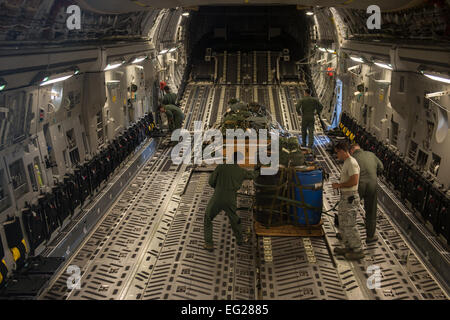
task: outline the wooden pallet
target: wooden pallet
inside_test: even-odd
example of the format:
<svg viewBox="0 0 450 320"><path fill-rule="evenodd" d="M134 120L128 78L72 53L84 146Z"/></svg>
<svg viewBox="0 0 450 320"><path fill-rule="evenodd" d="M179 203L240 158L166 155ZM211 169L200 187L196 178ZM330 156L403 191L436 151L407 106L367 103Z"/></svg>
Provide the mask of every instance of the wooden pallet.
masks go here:
<svg viewBox="0 0 450 320"><path fill-rule="evenodd" d="M232 140L228 140L224 136L223 144L223 148L222 153L225 160L227 156L227 148L230 148L230 151L234 152L238 151L243 153L244 159L244 163L238 165L241 167L246 168L254 168L257 163L258 155L257 155L259 146L262 146L268 149L268 154L270 157L270 146L271 140L266 140L258 139L254 141L253 140L238 138Z"/></svg>
<svg viewBox="0 0 450 320"><path fill-rule="evenodd" d="M323 222L321 221L319 224L307 227L305 226L283 225L284 226L272 227L268 228L259 223L260 222L255 221L254 226L255 233L259 236L276 236L299 237L319 237L324 236L324 232L322 226Z"/></svg>

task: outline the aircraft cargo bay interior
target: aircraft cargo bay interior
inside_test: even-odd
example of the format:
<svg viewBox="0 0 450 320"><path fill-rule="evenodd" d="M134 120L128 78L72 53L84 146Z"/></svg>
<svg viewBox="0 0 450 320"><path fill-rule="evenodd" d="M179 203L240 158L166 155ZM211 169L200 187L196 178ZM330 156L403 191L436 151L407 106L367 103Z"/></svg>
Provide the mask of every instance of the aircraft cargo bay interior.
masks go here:
<svg viewBox="0 0 450 320"><path fill-rule="evenodd" d="M17 300L449 300L450 290L450 165L449 107L450 101L450 2L445 0L353 1L320 0L178 1L167 0L109 1L0 0L0 300Z"/></svg>

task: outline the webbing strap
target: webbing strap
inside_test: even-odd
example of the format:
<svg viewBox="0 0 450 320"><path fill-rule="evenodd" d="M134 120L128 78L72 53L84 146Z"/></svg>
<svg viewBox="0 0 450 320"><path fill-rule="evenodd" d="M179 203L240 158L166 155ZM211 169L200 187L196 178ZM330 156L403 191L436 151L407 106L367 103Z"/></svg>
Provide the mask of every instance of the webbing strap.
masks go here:
<svg viewBox="0 0 450 320"><path fill-rule="evenodd" d="M305 209L316 210L321 211L321 208L313 206L310 205L305 202L295 200L284 197L278 196L277 199L290 203L296 205L296 207L307 208Z"/></svg>
<svg viewBox="0 0 450 320"><path fill-rule="evenodd" d="M28 252L25 241L23 238L22 240L18 245L17 247L14 247L10 249L13 255L13 258L16 263L21 257L25 258L25 254Z"/></svg>
<svg viewBox="0 0 450 320"><path fill-rule="evenodd" d="M265 185L254 182L254 185L257 187L263 187L263 188L276 190L281 188L285 186L287 183L287 182L280 185ZM315 186L307 186L294 183L292 183L292 185L299 189L314 190L318 190L322 189L322 183L320 188L318 188Z"/></svg>
<svg viewBox="0 0 450 320"><path fill-rule="evenodd" d="M25 249L25 252L28 253L29 251L25 241L25 239L22 239L21 243L22 243Z"/></svg>
<svg viewBox="0 0 450 320"><path fill-rule="evenodd" d="M294 183L292 185L297 188L299 189L312 190L321 190L322 188L322 184L320 184L320 188L318 188L314 185L306 186L308 185L302 185Z"/></svg>
<svg viewBox="0 0 450 320"><path fill-rule="evenodd" d="M19 249L16 247L14 247L10 249L13 255L13 258L15 262L20 259L21 255Z"/></svg>
<svg viewBox="0 0 450 320"><path fill-rule="evenodd" d="M287 182L277 185L271 185L259 184L255 182L254 181L254 185L257 187L261 187L269 189L277 190L283 187L287 184Z"/></svg>
<svg viewBox="0 0 450 320"><path fill-rule="evenodd" d="M6 263L4 259L2 259L0 263L0 284L2 284L4 279L6 278L8 271L7 266L6 268Z"/></svg>

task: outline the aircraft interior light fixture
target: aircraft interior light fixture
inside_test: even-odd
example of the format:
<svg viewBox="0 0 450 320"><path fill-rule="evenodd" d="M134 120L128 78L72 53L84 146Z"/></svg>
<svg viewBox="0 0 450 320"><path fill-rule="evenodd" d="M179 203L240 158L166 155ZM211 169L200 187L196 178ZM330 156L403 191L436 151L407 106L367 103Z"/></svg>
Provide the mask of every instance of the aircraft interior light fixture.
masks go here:
<svg viewBox="0 0 450 320"><path fill-rule="evenodd" d="M61 72L49 75L50 74L43 74L38 81L40 82L39 86L44 86L64 81L72 77L77 74L79 74L79 69L77 68L73 68L73 69L69 71Z"/></svg>
<svg viewBox="0 0 450 320"><path fill-rule="evenodd" d="M160 54L160 55L165 54L169 51L169 49L165 49L161 51Z"/></svg>
<svg viewBox="0 0 450 320"><path fill-rule="evenodd" d="M148 58L148 56L140 56L142 57L138 57L133 60L132 64L140 63L141 62Z"/></svg>
<svg viewBox="0 0 450 320"><path fill-rule="evenodd" d="M389 69L389 70L393 70L392 66L393 65L379 62L374 62L374 64L382 68Z"/></svg>
<svg viewBox="0 0 450 320"><path fill-rule="evenodd" d="M422 74L430 79L441 82L445 83L450 84L450 78L448 75L440 74L435 72L427 71L421 71Z"/></svg>
<svg viewBox="0 0 450 320"><path fill-rule="evenodd" d="M450 90L445 90L447 91L442 91L426 94L425 97L429 99L429 98L438 97L449 95L450 95Z"/></svg>
<svg viewBox="0 0 450 320"><path fill-rule="evenodd" d="M109 63L105 69L103 70L106 71L107 71L115 69L123 65L126 62L123 60L121 61L116 61Z"/></svg>
<svg viewBox="0 0 450 320"><path fill-rule="evenodd" d="M314 12L310 11L308 11L307 10L306 15L310 16L314 15Z"/></svg>
<svg viewBox="0 0 450 320"><path fill-rule="evenodd" d="M177 50L177 48L175 47L173 48L172 48L167 52L171 53Z"/></svg>
<svg viewBox="0 0 450 320"><path fill-rule="evenodd" d="M375 82L379 84L387 85L391 84L391 81L389 80L383 80L379 79L381 80L374 79Z"/></svg>
<svg viewBox="0 0 450 320"><path fill-rule="evenodd" d="M55 78L51 79L52 78L46 77L40 84L40 86L43 86L47 85L64 81L74 76L73 75L73 74L69 75L68 75ZM45 80L46 79L48 80Z"/></svg>
<svg viewBox="0 0 450 320"><path fill-rule="evenodd" d="M319 48L319 50L323 52L327 52L328 51L324 48Z"/></svg>
<svg viewBox="0 0 450 320"><path fill-rule="evenodd" d="M0 91L3 91L7 86L7 82L2 78L0 78Z"/></svg>
<svg viewBox="0 0 450 320"><path fill-rule="evenodd" d="M362 63L364 63L364 60L360 57L356 57L350 56L350 58L354 61Z"/></svg>
<svg viewBox="0 0 450 320"><path fill-rule="evenodd" d="M189 12L186 12L182 13L182 16L187 17L191 16L190 15L190 13Z"/></svg>

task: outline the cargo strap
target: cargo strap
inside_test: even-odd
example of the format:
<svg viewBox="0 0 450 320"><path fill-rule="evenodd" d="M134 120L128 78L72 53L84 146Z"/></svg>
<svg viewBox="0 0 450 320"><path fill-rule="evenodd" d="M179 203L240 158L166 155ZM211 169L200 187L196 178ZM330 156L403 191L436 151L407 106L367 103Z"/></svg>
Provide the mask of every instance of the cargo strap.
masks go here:
<svg viewBox="0 0 450 320"><path fill-rule="evenodd" d="M6 279L8 271L5 260L4 261L3 257L0 263L0 287L4 284L4 280Z"/></svg>
<svg viewBox="0 0 450 320"><path fill-rule="evenodd" d="M287 182L277 185L271 185L259 184L255 182L254 181L254 185L257 187L265 188L267 189L271 189L275 190L280 189L285 186L286 186Z"/></svg>
<svg viewBox="0 0 450 320"><path fill-rule="evenodd" d="M283 187L287 185L287 182L284 183L279 185L271 185L259 184L255 182L254 181L254 185L257 187L265 188L267 189L271 189L275 190ZM312 190L318 190L322 189L322 184L318 187L314 185L315 186L306 186L297 184L293 183L295 184L290 184L292 185L299 189Z"/></svg>
<svg viewBox="0 0 450 320"><path fill-rule="evenodd" d="M22 240L17 246L10 249L12 253L14 261L17 262L20 258L25 259L25 256L28 251L26 245L26 243L24 239L22 239Z"/></svg>
<svg viewBox="0 0 450 320"><path fill-rule="evenodd" d="M323 208L312 206L304 202L288 198L280 196L277 196L276 199L287 202L288 203L294 204L297 207L306 208L306 209L322 211L320 210Z"/></svg>

